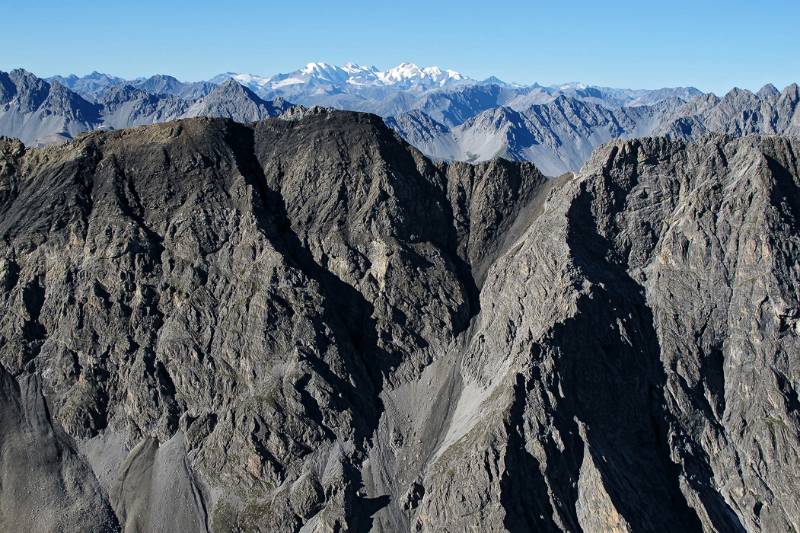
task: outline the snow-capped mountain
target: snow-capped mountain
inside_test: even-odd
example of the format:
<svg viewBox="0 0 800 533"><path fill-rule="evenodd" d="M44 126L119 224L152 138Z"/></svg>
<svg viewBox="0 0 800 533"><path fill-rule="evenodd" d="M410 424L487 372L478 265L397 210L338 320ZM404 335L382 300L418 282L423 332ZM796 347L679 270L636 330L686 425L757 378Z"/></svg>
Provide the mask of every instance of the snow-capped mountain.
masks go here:
<svg viewBox="0 0 800 533"><path fill-rule="evenodd" d="M651 90L608 88L573 82L554 86L507 84L493 77L479 82L449 70L405 63L385 71L353 64L339 66L311 62L295 72L268 77L229 73L208 82L182 82L165 74L130 81L96 72L82 78L71 76L43 80L22 70L0 73L0 135L15 136L32 145L65 141L87 130L127 127L195 116L223 116L245 123L298 111L292 104L315 105L380 114L391 128L424 153L437 159L483 161L497 157L533 161L547 176L578 170L595 147L612 139L656 135L693 139L710 132L738 135L755 133L797 135L800 130L800 90L795 83L781 91L769 84L756 93L736 88L722 98L686 86Z"/></svg>
<svg viewBox="0 0 800 533"><path fill-rule="evenodd" d="M453 70L442 69L436 66L420 67L412 63L404 63L384 71L372 66L363 66L351 63L340 66L319 62L313 62L293 72L266 77L247 73L227 73L217 76L210 81L218 83L231 78L263 96L273 92L285 92L294 93L316 89L326 93L337 92L356 93L364 89L389 88L397 90L420 91L457 86L476 82Z"/></svg>
<svg viewBox="0 0 800 533"><path fill-rule="evenodd" d="M594 86L577 82L551 85L508 83L494 76L478 81L456 71L433 66L421 67L412 63L403 63L387 70L351 63L339 66L321 62L312 62L292 72L267 76L257 74L229 72L216 76L208 81L182 82L170 76L163 75L127 80L95 72L85 77L52 77L90 101L99 101L105 92L116 86L127 85L155 94L169 94L191 101L204 97L217 86L231 78L265 100L280 98L309 107L320 106L373 113L387 117L419 109L449 127L460 124L466 119L490 108L506 106L516 110L526 110L532 105L552 102L561 95L613 108L650 105L675 97L687 101L703 93L693 88L668 88L653 90L623 89Z"/></svg>
<svg viewBox="0 0 800 533"><path fill-rule="evenodd" d="M386 117L420 109L448 127L462 123L465 119L490 108L505 106L518 110L526 110L532 105L549 103L562 95L611 108L651 105L675 97L686 100L702 95L701 91L691 87L681 87L650 90L607 88L576 82L551 85L508 83L494 76L479 81L453 70L443 69L437 66L421 67L412 63L404 63L386 70L350 63L340 66L318 62L313 62L293 72L268 76L229 72L215 77L209 81L216 84L232 78L265 99L281 98L306 106L320 106L373 113Z"/></svg>

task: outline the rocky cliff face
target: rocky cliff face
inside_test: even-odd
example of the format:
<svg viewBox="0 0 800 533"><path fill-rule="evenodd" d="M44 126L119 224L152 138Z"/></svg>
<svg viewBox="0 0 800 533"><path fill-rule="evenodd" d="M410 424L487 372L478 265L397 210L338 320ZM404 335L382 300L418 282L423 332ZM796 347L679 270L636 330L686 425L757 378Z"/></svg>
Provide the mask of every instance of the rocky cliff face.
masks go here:
<svg viewBox="0 0 800 533"><path fill-rule="evenodd" d="M530 163L434 164L400 140L375 116L314 110L245 127L224 119L196 119L86 136L68 145L32 150L10 139L0 143L0 409L1 526L31 522L38 530L215 531L664 531L784 531L798 528L798 341L800 174L797 142L779 138L714 138L698 144L652 139L611 144L596 152L580 175L547 180Z"/></svg>
<svg viewBox="0 0 800 533"><path fill-rule="evenodd" d="M209 117L219 117L230 118L238 122L244 123L253 122L276 116L289 109L292 106L282 99L271 101L262 100L251 91L233 80L227 80L214 88L208 95L192 104L184 115L190 117L204 116Z"/></svg>

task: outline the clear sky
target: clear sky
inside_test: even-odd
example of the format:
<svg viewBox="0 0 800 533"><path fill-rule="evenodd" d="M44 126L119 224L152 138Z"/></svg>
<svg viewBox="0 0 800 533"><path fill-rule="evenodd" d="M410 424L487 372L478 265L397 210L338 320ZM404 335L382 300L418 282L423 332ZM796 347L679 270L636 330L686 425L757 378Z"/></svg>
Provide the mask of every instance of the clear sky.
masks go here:
<svg viewBox="0 0 800 533"><path fill-rule="evenodd" d="M340 64L350 62L387 68L404 61L451 68L477 79L495 75L507 81L550 84L571 81L618 87L645 88L688 85L721 93L734 86L756 89L768 81L779 87L800 80L800 0L738 0L608 1L403 0L270 2L266 1L108 1L0 0L3 21L0 33L0 70L22 67L42 76L99 71L130 78L164 72L186 80L206 79L227 70L265 75L294 70L312 60Z"/></svg>

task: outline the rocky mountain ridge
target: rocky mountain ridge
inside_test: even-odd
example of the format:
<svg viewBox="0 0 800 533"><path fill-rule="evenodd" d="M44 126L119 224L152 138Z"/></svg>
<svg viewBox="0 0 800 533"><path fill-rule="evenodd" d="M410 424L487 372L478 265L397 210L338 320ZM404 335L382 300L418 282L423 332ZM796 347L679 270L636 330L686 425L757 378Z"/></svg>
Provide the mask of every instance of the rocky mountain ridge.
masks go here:
<svg viewBox="0 0 800 533"><path fill-rule="evenodd" d="M436 160L485 161L496 157L532 161L550 177L579 170L596 147L615 138L628 139L651 135L690 139L713 133L797 135L800 128L797 84L778 90L769 84L756 93L735 88L722 98L689 87L643 91L566 84L553 87L513 85L491 79L480 83L453 72L405 64L385 72L355 65L340 67L315 62L296 72L269 78L239 75L222 75L210 82L184 83L165 75L127 82L97 72L84 78L62 78L52 83L60 92L60 102L40 110L27 108L25 102L36 101L37 86L50 87L48 83L20 70L14 77L28 79L20 86L31 94L19 96L9 75L3 75L10 94L18 94L15 100L6 99L0 112L0 134L18 137L30 144L60 143L83 131L125 127L195 116L223 116L245 123L280 114L292 103L377 113L406 140ZM88 92L85 100L61 84L67 82Z"/></svg>
<svg viewBox="0 0 800 533"><path fill-rule="evenodd" d="M654 104L669 98L688 100L704 93L692 87L665 88L653 90L608 88L576 83L546 86L535 83L531 85L505 82L495 77L479 80L472 79L458 72L433 66L420 67L412 63L404 63L386 70L349 63L341 66L314 61L295 71L271 76L230 72L218 75L205 82L181 82L172 77L163 75L127 80L95 72L84 77L72 76L51 78L74 90L89 100L94 100L106 89L125 84L156 94L170 94L184 98L205 96L216 85L231 79L247 87L262 98L269 100L281 98L309 107L320 106L354 111L371 112L385 117L413 110L433 111L432 107L443 110L453 105L459 105L470 113L452 126L490 107L505 105L521 109L536 103L547 103L562 95L579 100L614 107ZM448 105L450 99L461 102Z"/></svg>
<svg viewBox="0 0 800 533"><path fill-rule="evenodd" d="M765 134L796 136L800 134L800 109L798 105L798 87L794 83L780 92L770 85L755 93L739 89L732 90L721 99L712 94L699 96L687 101L673 97L661 100L653 104L616 107L567 97L562 95L551 101L519 108L519 100L512 105L488 108L456 125L419 110L412 111L388 118L387 123L426 154L437 159L483 161L498 157L534 161L541 170L551 176L577 171L595 148L610 140L619 138L628 139L653 135L693 140L709 134L721 133L734 135Z"/></svg>
<svg viewBox="0 0 800 533"><path fill-rule="evenodd" d="M80 77L75 75L61 76L55 76L45 79L49 82L56 81L90 101L96 101L109 91L124 86L129 86L156 95L170 95L189 100L195 100L209 94L218 83L213 83L209 81L193 82L183 82L172 76L159 74L148 77L130 80L101 73L95 71L85 76Z"/></svg>
<svg viewBox="0 0 800 533"><path fill-rule="evenodd" d="M31 523L42 530L343 531L787 531L797 527L800 354L800 240L800 143L789 138L713 136L694 143L661 138L611 142L595 152L580 173L547 180L531 163L495 160L477 165L433 162L397 138L377 116L314 109L245 126L229 120L199 118L84 136L64 145L30 150L14 139L0 141L0 392L0 465L3 477L0 525Z"/></svg>
<svg viewBox="0 0 800 533"><path fill-rule="evenodd" d="M31 145L44 145L69 140L84 132L100 129L118 129L139 125L164 122L183 117L206 116L232 118L241 122L251 122L278 115L289 109L292 105L282 100L264 101L248 89L232 81L210 86L208 94L191 88L174 89L176 94L165 93L156 94L132 85L115 83L96 92L94 101L87 100L69 89L59 81L48 82L20 69L6 73L0 72L0 134L18 138ZM155 90L165 86L175 87L172 82L177 80L161 77L147 80L137 85ZM183 98L177 94L203 94L194 100ZM92 78L102 80L108 77L99 75Z"/></svg>

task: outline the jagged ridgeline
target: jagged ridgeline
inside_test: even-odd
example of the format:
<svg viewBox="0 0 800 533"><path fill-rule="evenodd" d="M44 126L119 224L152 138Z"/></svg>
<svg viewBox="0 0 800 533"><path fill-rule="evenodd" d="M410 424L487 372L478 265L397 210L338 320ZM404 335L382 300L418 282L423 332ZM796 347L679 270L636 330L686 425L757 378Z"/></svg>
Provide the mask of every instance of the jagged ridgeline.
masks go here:
<svg viewBox="0 0 800 533"><path fill-rule="evenodd" d="M777 137L710 137L693 144L663 139L612 142L596 151L580 173L549 180L530 163L496 160L476 165L432 162L397 137L378 116L316 110L243 125L224 119L198 118L111 132L93 132L67 144L32 150L8 138L0 142L0 525L3 531L470 531L793 531L800 522L799 434L800 340L800 141Z"/></svg>
<svg viewBox="0 0 800 533"><path fill-rule="evenodd" d="M243 124L281 115L298 106L331 108L376 113L407 141L434 160L480 162L499 158L533 162L547 177L578 171L598 146L615 139L627 139L654 135L693 141L709 134L751 135L756 134L800 136L800 89L793 83L780 91L770 83L755 93L735 88L721 98L687 86L647 90L620 89L572 84L552 86L508 84L493 77L479 82L452 71L404 64L385 72L353 64L340 67L313 62L300 70L267 78L244 74L225 73L206 82L181 82L165 74L130 81L94 72L86 77L55 77L45 81L21 69L0 73L0 135L18 138L31 147L67 141L86 131L116 129L198 116L231 118Z"/></svg>

